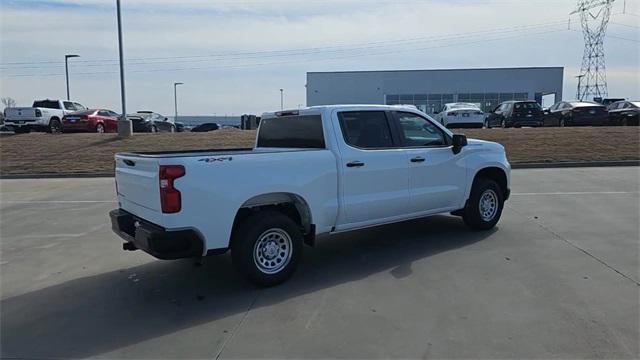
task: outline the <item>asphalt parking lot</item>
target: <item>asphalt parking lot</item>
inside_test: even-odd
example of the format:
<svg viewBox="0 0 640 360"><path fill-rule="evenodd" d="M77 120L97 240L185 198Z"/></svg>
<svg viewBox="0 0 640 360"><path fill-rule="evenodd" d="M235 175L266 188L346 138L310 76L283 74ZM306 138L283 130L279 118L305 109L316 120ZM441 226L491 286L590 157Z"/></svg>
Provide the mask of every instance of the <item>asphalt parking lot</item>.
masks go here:
<svg viewBox="0 0 640 360"><path fill-rule="evenodd" d="M132 358L611 358L639 358L639 167L513 170L512 196L496 229L490 232L470 232L457 217L441 216L336 236L306 249L301 268L290 281L276 288L258 289L244 282L232 269L228 255L207 258L203 266L195 266L193 260L159 261L141 252L122 252L121 242L111 231L106 212L115 207L113 179L0 180L1 357L6 358L64 358L75 357Z"/></svg>

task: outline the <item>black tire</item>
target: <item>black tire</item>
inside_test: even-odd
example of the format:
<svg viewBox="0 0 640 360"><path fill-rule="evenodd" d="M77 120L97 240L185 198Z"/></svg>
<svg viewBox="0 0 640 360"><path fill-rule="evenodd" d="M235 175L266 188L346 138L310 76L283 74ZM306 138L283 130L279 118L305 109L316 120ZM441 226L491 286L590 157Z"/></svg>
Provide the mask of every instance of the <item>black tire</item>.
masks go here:
<svg viewBox="0 0 640 360"><path fill-rule="evenodd" d="M233 264L240 273L254 284L265 287L277 285L288 279L294 272L297 267L302 254L303 244L303 236L298 224L285 215L276 211L266 210L253 214L242 221L235 227L231 245ZM289 251L285 253L283 246L288 246ZM262 250L258 249L259 244L263 245ZM271 252L276 251L275 255Z"/></svg>
<svg viewBox="0 0 640 360"><path fill-rule="evenodd" d="M497 183L493 180L485 178L477 178L474 182L468 202L462 216L466 225L472 229L477 230L488 230L494 227L500 219L504 204L504 192ZM487 210L483 215L481 209L481 200L486 196L494 198L494 211ZM489 212L493 213L491 217L486 216Z"/></svg>
<svg viewBox="0 0 640 360"><path fill-rule="evenodd" d="M52 134L58 134L62 133L62 125L59 119L55 118L54 118L50 120L48 132Z"/></svg>

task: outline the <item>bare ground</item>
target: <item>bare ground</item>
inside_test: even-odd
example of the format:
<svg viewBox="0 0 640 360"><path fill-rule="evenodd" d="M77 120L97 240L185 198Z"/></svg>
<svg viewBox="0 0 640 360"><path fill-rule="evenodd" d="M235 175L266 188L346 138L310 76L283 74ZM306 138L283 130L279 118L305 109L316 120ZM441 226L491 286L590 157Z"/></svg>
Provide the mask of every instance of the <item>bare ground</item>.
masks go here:
<svg viewBox="0 0 640 360"><path fill-rule="evenodd" d="M54 135L37 133L20 135L0 135L0 175L76 173L80 174L113 173L113 157L116 152L129 151L147 151L186 150L215 148L252 147L256 131L245 131L233 129L226 129L207 133L139 134L127 139L119 139L115 134L68 134ZM494 141L505 145L510 163L583 161L640 160L639 129L636 127L584 127L577 128L468 129L456 130L472 138Z"/></svg>

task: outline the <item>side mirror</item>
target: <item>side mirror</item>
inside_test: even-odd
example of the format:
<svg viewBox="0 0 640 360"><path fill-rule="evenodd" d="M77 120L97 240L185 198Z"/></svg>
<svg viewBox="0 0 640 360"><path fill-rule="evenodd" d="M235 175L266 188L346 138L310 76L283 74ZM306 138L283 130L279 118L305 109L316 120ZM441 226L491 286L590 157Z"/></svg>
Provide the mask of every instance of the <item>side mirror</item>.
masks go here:
<svg viewBox="0 0 640 360"><path fill-rule="evenodd" d="M466 136L461 134L454 134L452 139L452 143L453 147L452 149L454 154L458 154L461 151L462 147L466 146L468 144Z"/></svg>
<svg viewBox="0 0 640 360"><path fill-rule="evenodd" d="M164 121L168 121L168 117L166 117L165 116Z"/></svg>

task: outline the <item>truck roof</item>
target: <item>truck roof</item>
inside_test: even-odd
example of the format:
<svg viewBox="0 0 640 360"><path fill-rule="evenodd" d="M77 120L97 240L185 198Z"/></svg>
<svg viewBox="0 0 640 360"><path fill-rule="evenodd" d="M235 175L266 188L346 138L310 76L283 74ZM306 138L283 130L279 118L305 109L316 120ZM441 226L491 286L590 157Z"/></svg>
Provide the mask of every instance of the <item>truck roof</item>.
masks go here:
<svg viewBox="0 0 640 360"><path fill-rule="evenodd" d="M335 105L321 105L306 107L302 107L298 109L286 109L281 111L267 112L263 113L262 117L277 116L281 114L296 114L308 112L321 112L329 110L349 108L361 109L366 110L376 109L383 110L389 110L401 108L413 110L418 110L414 105L392 105L370 104L337 104Z"/></svg>

